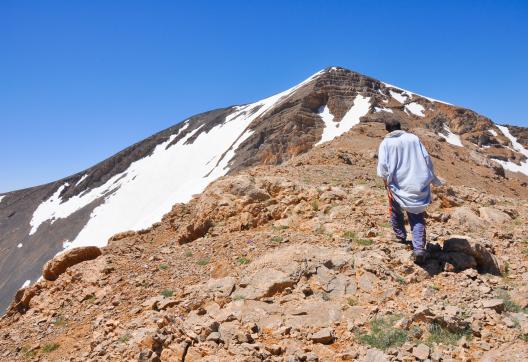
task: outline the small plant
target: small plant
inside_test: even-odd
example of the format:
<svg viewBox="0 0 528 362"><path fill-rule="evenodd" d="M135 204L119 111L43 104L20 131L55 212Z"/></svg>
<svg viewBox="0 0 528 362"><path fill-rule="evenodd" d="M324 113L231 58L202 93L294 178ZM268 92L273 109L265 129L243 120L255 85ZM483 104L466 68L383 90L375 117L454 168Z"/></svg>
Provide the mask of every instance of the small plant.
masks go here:
<svg viewBox="0 0 528 362"><path fill-rule="evenodd" d="M392 225L388 222L384 222L386 223L382 223L381 226L384 228L392 228Z"/></svg>
<svg viewBox="0 0 528 362"><path fill-rule="evenodd" d="M240 300L244 300L245 299L244 296L240 295L236 295L232 297L232 300L236 301Z"/></svg>
<svg viewBox="0 0 528 362"><path fill-rule="evenodd" d="M522 308L517 304L513 301L512 301L510 296L508 292L504 290L499 291L499 296L503 301L504 305L504 309L509 312L512 312L517 313L522 311Z"/></svg>
<svg viewBox="0 0 528 362"><path fill-rule="evenodd" d="M407 331L399 329L393 327L394 323L399 317L397 316L390 316L392 317L378 318L370 321L370 333L363 333L358 335L357 337L360 343L366 344L372 347L384 350L394 346L400 346L407 341Z"/></svg>
<svg viewBox="0 0 528 362"><path fill-rule="evenodd" d="M311 203L312 210L315 211L319 211L319 204L318 200L313 200Z"/></svg>
<svg viewBox="0 0 528 362"><path fill-rule="evenodd" d="M192 251L186 251L185 254L186 257L192 257L193 255Z"/></svg>
<svg viewBox="0 0 528 362"><path fill-rule="evenodd" d="M510 266L508 262L506 260L504 263L504 271L502 276L504 277L508 277L510 272Z"/></svg>
<svg viewBox="0 0 528 362"><path fill-rule="evenodd" d="M469 330L462 330L457 332L453 332L442 326L438 323L434 322L429 325L428 329L430 334L426 341L426 343L430 345L434 343L438 344L451 345L456 345L459 340L465 335L468 339L470 336Z"/></svg>
<svg viewBox="0 0 528 362"><path fill-rule="evenodd" d="M120 336L118 340L118 341L122 343L126 343L130 340L131 336L127 334Z"/></svg>
<svg viewBox="0 0 528 362"><path fill-rule="evenodd" d="M283 237L279 236L273 236L271 239L271 241L277 243L281 243L283 241Z"/></svg>
<svg viewBox="0 0 528 362"><path fill-rule="evenodd" d="M196 263L197 265L204 266L208 264L209 264L210 260L207 258L201 258L203 259L199 259Z"/></svg>
<svg viewBox="0 0 528 362"><path fill-rule="evenodd" d="M244 257L240 257L238 260L238 263L241 265L246 265L250 263L250 259Z"/></svg>
<svg viewBox="0 0 528 362"><path fill-rule="evenodd" d="M169 268L170 267L166 264L160 264L159 267L160 270L165 270Z"/></svg>
<svg viewBox="0 0 528 362"><path fill-rule="evenodd" d="M168 298L173 296L174 292L170 289L165 289L160 293L164 298Z"/></svg>
<svg viewBox="0 0 528 362"><path fill-rule="evenodd" d="M407 283L406 282L405 280L402 276L398 276L396 279L396 280L398 283L403 285Z"/></svg>
<svg viewBox="0 0 528 362"><path fill-rule="evenodd" d="M56 350L60 347L60 345L56 343L48 343L50 344L46 344L42 347L42 351L45 353L50 353Z"/></svg>
<svg viewBox="0 0 528 362"><path fill-rule="evenodd" d="M363 246L369 246L373 244L373 241L369 239L359 239L355 240L356 243Z"/></svg>
<svg viewBox="0 0 528 362"><path fill-rule="evenodd" d="M357 305L357 301L354 298L350 297L348 298L347 299L347 305L349 306L353 306Z"/></svg>
<svg viewBox="0 0 528 362"><path fill-rule="evenodd" d="M343 233L343 237L346 239L350 241L356 240L357 238L355 232L351 231L346 231Z"/></svg>
<svg viewBox="0 0 528 362"><path fill-rule="evenodd" d="M285 225L279 225L275 226L272 226L272 229L276 231L285 230L289 228L289 226Z"/></svg>
<svg viewBox="0 0 528 362"><path fill-rule="evenodd" d="M524 333L526 334L522 334L518 337L525 342L528 342L528 333Z"/></svg>
<svg viewBox="0 0 528 362"><path fill-rule="evenodd" d="M322 299L325 301L329 301L331 299L329 293L323 292L321 295Z"/></svg>
<svg viewBox="0 0 528 362"><path fill-rule="evenodd" d="M22 347L20 352L21 352L24 357L24 358L31 359L35 358L37 354L38 353L34 350L30 350L30 348L26 346Z"/></svg>
<svg viewBox="0 0 528 362"><path fill-rule="evenodd" d="M51 320L51 323L57 327L59 327L65 324L65 319L61 316L57 316Z"/></svg>
<svg viewBox="0 0 528 362"><path fill-rule="evenodd" d="M440 290L440 287L434 284L432 284L428 286L429 288L433 290L438 291Z"/></svg>

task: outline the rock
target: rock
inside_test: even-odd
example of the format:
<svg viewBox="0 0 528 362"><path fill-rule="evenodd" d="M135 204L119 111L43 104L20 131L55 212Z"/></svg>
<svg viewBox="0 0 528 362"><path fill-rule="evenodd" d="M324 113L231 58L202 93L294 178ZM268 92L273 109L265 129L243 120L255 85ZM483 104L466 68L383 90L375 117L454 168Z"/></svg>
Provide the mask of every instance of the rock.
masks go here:
<svg viewBox="0 0 528 362"><path fill-rule="evenodd" d="M79 263L86 261L95 259L103 254L100 248L93 246L89 246L87 247L82 247L71 249L59 254L45 264L43 268L43 277L47 280L53 281L55 280L70 267Z"/></svg>
<svg viewBox="0 0 528 362"><path fill-rule="evenodd" d="M266 345L266 350L270 352L272 355L277 356L281 354L282 353L282 349L280 345L274 344L270 345Z"/></svg>
<svg viewBox="0 0 528 362"><path fill-rule="evenodd" d="M507 214L502 211L489 207L482 207L480 208L479 209L480 217L493 225L499 225L509 221L511 221L511 217Z"/></svg>
<svg viewBox="0 0 528 362"><path fill-rule="evenodd" d="M444 241L443 251L447 253L456 252L463 253L472 256L475 260L477 264L477 270L482 273L489 273L497 275L500 274L499 264L496 258L483 244L465 236L460 236L456 235Z"/></svg>
<svg viewBox="0 0 528 362"><path fill-rule="evenodd" d="M217 342L217 343L221 341L221 336L219 332L213 332L211 333L210 333L206 340L209 341Z"/></svg>
<svg viewBox="0 0 528 362"><path fill-rule="evenodd" d="M516 288L510 292L510 296L512 301L516 304L522 309L524 309L528 307L528 285L523 285Z"/></svg>
<svg viewBox="0 0 528 362"><path fill-rule="evenodd" d="M182 343L174 343L163 349L160 357L162 362L183 362L184 356L188 346L188 343L184 342Z"/></svg>
<svg viewBox="0 0 528 362"><path fill-rule="evenodd" d="M457 207L453 213L452 212L451 220L459 224L467 227L471 230L478 230L482 228L483 224L483 220L474 212L470 208L466 207Z"/></svg>
<svg viewBox="0 0 528 362"><path fill-rule="evenodd" d="M503 311L504 309L504 301L501 299L490 299L482 301L482 304L483 308L490 309L492 309L498 312L499 313Z"/></svg>
<svg viewBox="0 0 528 362"><path fill-rule="evenodd" d="M422 343L417 346L413 348L412 353L418 360L426 360L429 356L430 352L430 348L426 345Z"/></svg>
<svg viewBox="0 0 528 362"><path fill-rule="evenodd" d="M331 344L334 340L334 334L332 329L328 328L324 328L313 334L312 332L307 338L315 343L327 344Z"/></svg>
<svg viewBox="0 0 528 362"><path fill-rule="evenodd" d="M364 362L389 362L389 359L387 355L386 355L381 351L377 349L369 349L366 354L365 357Z"/></svg>

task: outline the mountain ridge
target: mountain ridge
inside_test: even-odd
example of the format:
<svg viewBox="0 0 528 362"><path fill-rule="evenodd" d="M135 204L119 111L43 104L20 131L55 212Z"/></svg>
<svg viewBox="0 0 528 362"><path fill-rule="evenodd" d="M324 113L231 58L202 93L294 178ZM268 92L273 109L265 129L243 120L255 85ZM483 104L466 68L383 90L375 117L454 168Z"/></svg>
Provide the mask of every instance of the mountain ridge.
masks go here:
<svg viewBox="0 0 528 362"><path fill-rule="evenodd" d="M139 142L88 169L49 184L2 194L0 202L0 247L3 253L0 259L0 271L9 277L1 282L0 308L5 308L20 285L37 278L44 263L64 248L90 244L103 246L114 233L131 229L138 230L149 226L169 211L174 203L187 201L218 177L258 165L278 165L311 149L319 143L327 133L330 141L363 122L382 122L385 116L398 117L406 128L420 127L433 130L442 139L459 146L478 147L479 161L502 173L498 166L513 170L521 169L527 162L522 153L509 146L511 142L491 120L470 110L439 102L382 82L370 77L338 67L330 67L316 73L290 89L259 101L200 113ZM180 156L185 152L190 155L200 154L209 149L208 156L195 161ZM30 267L23 268L24 251L30 247ZM195 170L183 177L175 178L178 170ZM159 188L161 192L148 194L150 188ZM224 142L216 148L212 147L219 141ZM121 219L115 219L122 214L128 214Z"/></svg>

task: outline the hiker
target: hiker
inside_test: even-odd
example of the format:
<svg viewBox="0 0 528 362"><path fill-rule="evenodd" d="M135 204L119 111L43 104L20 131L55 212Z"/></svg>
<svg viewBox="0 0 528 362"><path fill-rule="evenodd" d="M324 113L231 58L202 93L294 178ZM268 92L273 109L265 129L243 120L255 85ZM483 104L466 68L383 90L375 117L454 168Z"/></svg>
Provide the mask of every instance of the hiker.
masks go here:
<svg viewBox="0 0 528 362"><path fill-rule="evenodd" d="M383 178L389 197L390 220L395 236L396 241L407 244L407 235L405 227L403 209L407 214L412 234L413 260L418 264L423 264L427 258L426 245L426 232L424 214L425 209L431 202L431 196L430 183L440 186L444 183L435 175L432 162L424 146L416 135L401 130L400 122L392 117L385 120L385 128L388 133L384 138L379 147L377 173L379 177Z"/></svg>

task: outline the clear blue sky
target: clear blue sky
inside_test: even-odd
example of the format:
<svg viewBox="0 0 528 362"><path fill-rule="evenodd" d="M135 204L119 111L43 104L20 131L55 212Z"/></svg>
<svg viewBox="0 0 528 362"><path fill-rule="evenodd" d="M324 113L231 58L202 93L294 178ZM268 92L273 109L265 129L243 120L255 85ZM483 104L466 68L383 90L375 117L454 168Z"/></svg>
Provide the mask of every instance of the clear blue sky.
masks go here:
<svg viewBox="0 0 528 362"><path fill-rule="evenodd" d="M422 94L474 109L498 122L528 126L527 88L528 78L528 1L239 1L70 1L40 1L2 0L0 7L0 192L48 182L81 171L133 143L199 112L230 105L250 102L273 94L297 83L324 67L339 65Z"/></svg>

